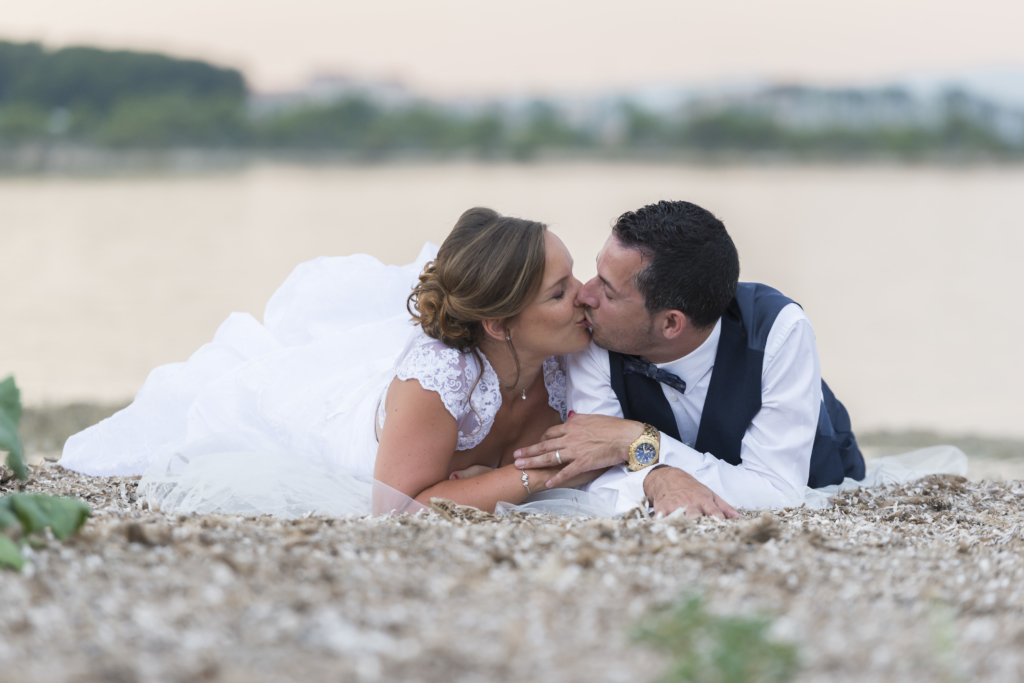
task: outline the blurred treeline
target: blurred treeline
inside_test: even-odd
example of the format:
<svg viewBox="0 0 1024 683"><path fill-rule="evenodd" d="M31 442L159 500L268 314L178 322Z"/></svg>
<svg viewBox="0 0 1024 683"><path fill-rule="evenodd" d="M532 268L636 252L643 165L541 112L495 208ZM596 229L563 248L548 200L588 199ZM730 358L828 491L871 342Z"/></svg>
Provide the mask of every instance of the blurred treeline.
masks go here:
<svg viewBox="0 0 1024 683"><path fill-rule="evenodd" d="M247 87L239 71L215 67L200 61L174 59L155 54L77 47L48 52L38 44L19 44L0 42L0 144L10 146L32 142L62 142L108 146L234 145L247 142L248 128L245 113Z"/></svg>
<svg viewBox="0 0 1024 683"><path fill-rule="evenodd" d="M906 116L867 126L830 122L798 126L765 106L728 101L692 106L680 113L652 112L625 101L606 108L599 119L575 117L555 103L539 101L514 108L499 103L462 108L418 100L386 104L360 93L257 112L242 74L236 70L155 54L80 47L49 51L39 45L0 42L0 150L31 146L73 146L145 149L177 148L299 150L343 152L368 157L404 154L526 158L543 151L585 154L655 156L688 155L781 155L805 158L847 158L885 156L909 159L936 157L1024 158L1024 140L1002 134L967 96L951 92L938 106L938 112L927 125Z"/></svg>

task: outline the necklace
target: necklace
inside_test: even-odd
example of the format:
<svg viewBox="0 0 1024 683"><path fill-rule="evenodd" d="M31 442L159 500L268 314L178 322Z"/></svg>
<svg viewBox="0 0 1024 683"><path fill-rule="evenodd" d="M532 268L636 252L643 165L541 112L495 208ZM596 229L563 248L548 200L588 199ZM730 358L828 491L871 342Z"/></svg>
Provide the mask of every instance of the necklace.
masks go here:
<svg viewBox="0 0 1024 683"><path fill-rule="evenodd" d="M510 385L506 383L498 376L499 383L509 389L521 392L521 396L524 401L527 399L526 390L529 389L532 384L536 382L537 378L543 374L543 369L532 381L525 387L521 389L518 388L513 385Z"/></svg>

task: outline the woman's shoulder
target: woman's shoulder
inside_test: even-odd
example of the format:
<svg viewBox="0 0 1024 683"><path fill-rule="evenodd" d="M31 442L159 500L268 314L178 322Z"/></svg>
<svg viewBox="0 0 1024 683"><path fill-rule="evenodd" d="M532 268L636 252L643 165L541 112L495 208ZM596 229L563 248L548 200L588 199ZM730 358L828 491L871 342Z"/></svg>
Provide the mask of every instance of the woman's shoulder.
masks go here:
<svg viewBox="0 0 1024 683"><path fill-rule="evenodd" d="M463 450L474 447L486 436L501 404L500 386L492 367L482 353L466 352L450 347L418 330L411 337L405 349L396 362L395 375L400 380L416 379L422 388L437 394L450 414L455 418L459 426L458 450Z"/></svg>
<svg viewBox="0 0 1024 683"><path fill-rule="evenodd" d="M426 335L422 330L416 329L396 363L395 374L400 380L417 379L423 388L438 393L449 410L458 419L469 410L470 396L482 382L486 384L489 366L483 358L484 368L481 367L481 359L474 353L460 351ZM482 369L486 377L480 377Z"/></svg>

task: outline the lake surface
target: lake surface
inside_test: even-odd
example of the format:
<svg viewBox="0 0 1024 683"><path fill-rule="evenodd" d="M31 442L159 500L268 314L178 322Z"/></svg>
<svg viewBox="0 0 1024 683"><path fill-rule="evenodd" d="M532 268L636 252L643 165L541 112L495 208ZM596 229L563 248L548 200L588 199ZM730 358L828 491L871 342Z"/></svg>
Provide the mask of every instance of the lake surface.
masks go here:
<svg viewBox="0 0 1024 683"><path fill-rule="evenodd" d="M619 164L567 163L535 165L422 165L317 168L261 165L235 174L91 179L36 177L0 179L0 378L13 371L28 403L130 399L155 365L185 359L211 336L230 311L248 311L260 318L267 299L298 263L319 256L366 252L392 264L412 261L425 240L441 242L461 211L476 204L547 222L572 250L580 279L594 275L594 258L617 214L659 199L688 199L704 206L724 220L740 251L743 279L770 283L801 303L814 323L825 378L851 411L855 429L914 428L1024 437L1024 365L1019 344L1024 328L1017 275L1024 249L1024 168L955 169L790 167L714 168Z"/></svg>

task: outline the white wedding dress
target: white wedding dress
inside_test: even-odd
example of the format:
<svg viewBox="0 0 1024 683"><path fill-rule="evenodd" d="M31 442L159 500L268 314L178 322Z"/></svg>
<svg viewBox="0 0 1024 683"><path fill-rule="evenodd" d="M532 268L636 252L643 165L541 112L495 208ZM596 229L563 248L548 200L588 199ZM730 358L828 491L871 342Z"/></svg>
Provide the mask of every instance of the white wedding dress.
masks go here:
<svg viewBox="0 0 1024 683"><path fill-rule="evenodd" d="M386 266L366 255L318 259L299 265L267 303L263 325L250 315L234 313L220 326L212 342L201 347L188 361L155 368L130 407L67 440L61 461L63 467L92 475L143 475L139 490L156 509L178 513L270 514L292 518L308 513L336 515L417 510L424 506L372 479L377 447L375 425L385 421L384 395L393 378L415 378L428 390L436 391L459 424L457 450L472 449L487 436L502 400L497 376L486 358L458 352L429 337L412 324L405 303L426 262L435 257L438 247L427 243L414 263L404 267ZM567 417L564 358L547 359L543 376L551 407ZM583 503L584 494L573 492L541 507L551 512L606 513L605 505L592 510Z"/></svg>
<svg viewBox="0 0 1024 683"><path fill-rule="evenodd" d="M298 266L267 303L263 325L249 314L234 313L220 326L213 339L185 361L155 368L130 406L67 440L60 464L65 468L97 476L142 475L139 491L153 507L171 513L270 514L288 519L312 513L329 516L419 511L425 506L373 479L377 443L375 425L385 423L384 395L393 378L416 378L426 388L437 392L459 425L458 450L473 448L487 435L501 402L498 379L485 357L481 368L472 354L462 354L430 338L412 324L405 303L426 262L436 257L437 247L427 243L414 263L401 267L384 265L368 255L316 259ZM905 481L934 472L966 473L966 457L956 449L871 462L866 482L847 480L841 488ZM613 504L585 491L562 489L540 493L518 506L499 502L498 513L517 510L568 515L615 516ZM562 358L550 358L543 366L549 405L566 418L566 381ZM805 503L815 508L827 505L837 487L819 491L807 489Z"/></svg>

